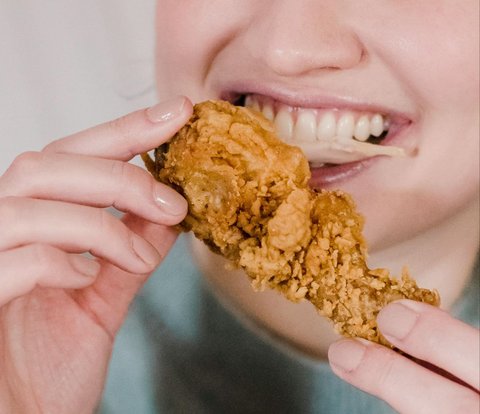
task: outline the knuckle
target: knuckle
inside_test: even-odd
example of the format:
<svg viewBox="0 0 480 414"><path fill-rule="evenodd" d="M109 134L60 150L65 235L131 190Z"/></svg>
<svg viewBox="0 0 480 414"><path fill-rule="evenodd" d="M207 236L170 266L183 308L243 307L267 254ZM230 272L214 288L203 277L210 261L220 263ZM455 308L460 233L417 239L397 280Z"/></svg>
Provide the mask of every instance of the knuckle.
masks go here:
<svg viewBox="0 0 480 414"><path fill-rule="evenodd" d="M118 118L109 122L108 125L113 135L119 137L121 141L126 142L134 142L137 135L134 125L133 126L129 116L124 116L119 118Z"/></svg>
<svg viewBox="0 0 480 414"><path fill-rule="evenodd" d="M110 134L117 138L119 142L118 147L122 151L119 155L123 159L130 159L137 155L137 152L133 149L137 143L139 138L142 134L142 128L138 121L132 114L130 114L118 118L108 122L106 126L110 129Z"/></svg>
<svg viewBox="0 0 480 414"><path fill-rule="evenodd" d="M104 210L96 210L97 212L97 224L102 234L106 232L109 232L111 228L111 225L108 213Z"/></svg>
<svg viewBox="0 0 480 414"><path fill-rule="evenodd" d="M110 172L111 174L119 184L120 187L123 187L129 180L130 172L128 168L128 164L124 162L115 160L111 160L111 168Z"/></svg>
<svg viewBox="0 0 480 414"><path fill-rule="evenodd" d="M398 361L398 357L395 353L382 350L378 351L382 354L378 355L378 360L382 362L379 366L378 374L374 376L374 383L372 384L373 388L376 392L381 394L383 390L392 386L395 381Z"/></svg>
<svg viewBox="0 0 480 414"><path fill-rule="evenodd" d="M51 270L52 264L59 261L60 255L58 250L52 246L44 244L39 243L35 243L30 246L30 250L31 259L36 265L36 267L39 273L43 273L47 272Z"/></svg>
<svg viewBox="0 0 480 414"><path fill-rule="evenodd" d="M113 192L112 193L113 200L112 201L113 207L119 208L121 201L134 191L137 195L139 191L153 191L153 184L150 184L149 176L141 169L138 167L122 161L112 161L110 172L115 182L115 183L112 187Z"/></svg>
<svg viewBox="0 0 480 414"><path fill-rule="evenodd" d="M418 344L421 344L421 348L416 352L421 352L422 354L429 355L432 353L437 353L439 346L441 347L444 336L443 332L444 332L445 321L443 312L441 313L422 313L408 334L404 341L412 346L418 347Z"/></svg>
<svg viewBox="0 0 480 414"><path fill-rule="evenodd" d="M112 168L112 174L117 177L118 180L122 189L127 189L132 186L137 188L143 184L146 178L149 179L150 177L145 171L134 165L125 162L119 161L114 161ZM153 183L153 178L151 180Z"/></svg>
<svg viewBox="0 0 480 414"><path fill-rule="evenodd" d="M59 143L63 142L63 140L62 138L53 141L49 143L42 149L42 153L52 153L57 151L59 146Z"/></svg>
<svg viewBox="0 0 480 414"><path fill-rule="evenodd" d="M33 184L32 176L35 179L37 172L44 160L44 156L41 152L28 151L30 152L25 152L17 156L4 174L4 175L0 177L0 195L17 195L24 194Z"/></svg>
<svg viewBox="0 0 480 414"><path fill-rule="evenodd" d="M0 199L0 228L3 232L7 228L12 225L16 222L19 215L19 211L21 206L21 200L17 197L11 196L7 196Z"/></svg>
<svg viewBox="0 0 480 414"><path fill-rule="evenodd" d="M27 174L27 175L35 171L41 163L43 159L42 153L33 151L29 151L21 154L16 157L8 170L9 172L15 174L13 175Z"/></svg>
<svg viewBox="0 0 480 414"><path fill-rule="evenodd" d="M111 161L111 175L114 177L115 183L112 187L113 187L112 198L111 203L114 208L118 208L120 204L120 200L125 196L125 190L128 189L128 179L127 164L123 162L119 161Z"/></svg>
<svg viewBox="0 0 480 414"><path fill-rule="evenodd" d="M29 169L36 167L42 158L42 153L37 151L27 151L17 156L13 161L12 165L22 170Z"/></svg>
<svg viewBox="0 0 480 414"><path fill-rule="evenodd" d="M97 216L98 228L101 234L105 236L108 239L112 237L119 237L118 233L122 231L122 227L120 222L109 213L106 210L101 209L97 210Z"/></svg>

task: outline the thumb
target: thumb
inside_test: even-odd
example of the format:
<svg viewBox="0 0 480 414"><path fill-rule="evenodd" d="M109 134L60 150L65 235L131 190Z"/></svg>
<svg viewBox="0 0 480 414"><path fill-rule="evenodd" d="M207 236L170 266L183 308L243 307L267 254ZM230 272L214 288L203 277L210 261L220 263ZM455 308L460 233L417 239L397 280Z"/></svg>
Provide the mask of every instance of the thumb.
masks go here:
<svg viewBox="0 0 480 414"><path fill-rule="evenodd" d="M125 319L129 306L137 293L148 279L151 274L133 274L120 269L110 263L101 260L102 269L95 283L80 292L76 299L82 307L87 308L97 321L113 338ZM152 244L159 253L161 263L168 253L178 236L178 230L172 227L149 222L131 214L126 214L122 220L130 229Z"/></svg>

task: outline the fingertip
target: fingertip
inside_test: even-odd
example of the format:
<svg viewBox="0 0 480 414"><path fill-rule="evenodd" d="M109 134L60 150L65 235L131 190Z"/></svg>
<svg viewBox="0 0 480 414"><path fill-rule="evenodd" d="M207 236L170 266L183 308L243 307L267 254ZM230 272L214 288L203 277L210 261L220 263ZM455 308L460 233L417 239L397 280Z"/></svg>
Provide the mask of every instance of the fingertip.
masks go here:
<svg viewBox="0 0 480 414"><path fill-rule="evenodd" d="M438 306L435 306L429 303L421 302L416 300L408 299L400 299L386 306L388 306L394 304L399 304L415 312L420 313L428 311L432 311L441 310Z"/></svg>
<svg viewBox="0 0 480 414"><path fill-rule="evenodd" d="M193 109L191 101L185 96L180 95L162 102L156 104L146 109L146 115L148 120L153 123L164 123L176 118L190 116Z"/></svg>
<svg viewBox="0 0 480 414"><path fill-rule="evenodd" d="M380 330L387 340L396 342L401 341L407 337L413 329L419 317L419 313L413 310L402 302L395 302L384 308L377 316L377 323Z"/></svg>
<svg viewBox="0 0 480 414"><path fill-rule="evenodd" d="M447 313L443 310L430 304L408 299L401 299L390 303L380 310L377 316L377 324L381 332L388 335L390 331L395 330L397 333L396 339L402 339L397 335L402 325L405 331L407 329L405 325L409 325L413 326L414 322L423 314L428 313Z"/></svg>
<svg viewBox="0 0 480 414"><path fill-rule="evenodd" d="M131 246L134 253L137 259L137 263L140 264L143 269L131 269L136 273L148 273L154 270L159 264L161 260L161 256L154 246L148 241L136 234L132 232L131 241Z"/></svg>
<svg viewBox="0 0 480 414"><path fill-rule="evenodd" d="M140 234L153 245L162 258L164 258L176 240L179 234L179 229L167 224L159 224L155 222L145 220L131 214L126 214L122 221L133 231L138 234Z"/></svg>
<svg viewBox="0 0 480 414"><path fill-rule="evenodd" d="M330 345L328 352L328 357L330 364L337 372L346 373L351 373L359 366L364 357L368 345L365 342L358 339L342 339Z"/></svg>
<svg viewBox="0 0 480 414"><path fill-rule="evenodd" d="M186 199L176 191L164 184L155 182L153 190L153 196L156 206L164 213L168 216L168 223L163 224L178 224L184 219L188 211L188 204Z"/></svg>
<svg viewBox="0 0 480 414"><path fill-rule="evenodd" d="M158 223L168 226L174 226L178 225L183 222L187 214L186 212L184 213L182 212L181 214L175 215L172 214L164 216L164 217L161 223Z"/></svg>
<svg viewBox="0 0 480 414"><path fill-rule="evenodd" d="M185 100L185 104L184 109L185 113L190 117L193 113L193 106L194 106L192 101L187 96L183 96Z"/></svg>
<svg viewBox="0 0 480 414"><path fill-rule="evenodd" d="M193 110L192 102L186 96L177 96L146 109L141 109L118 118L52 142L43 148L42 152L73 153L104 158L109 158L126 161L137 155L157 147L172 137L190 118Z"/></svg>
<svg viewBox="0 0 480 414"><path fill-rule="evenodd" d="M70 255L69 258L70 263L74 270L79 273L90 278L94 278L98 276L101 266L96 260L86 258L80 255Z"/></svg>

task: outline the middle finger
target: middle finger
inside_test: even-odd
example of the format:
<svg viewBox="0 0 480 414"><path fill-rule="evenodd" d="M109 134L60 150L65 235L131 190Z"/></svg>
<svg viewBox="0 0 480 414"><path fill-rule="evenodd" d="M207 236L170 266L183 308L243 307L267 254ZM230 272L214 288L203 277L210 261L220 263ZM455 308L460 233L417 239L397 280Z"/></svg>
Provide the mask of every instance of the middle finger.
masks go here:
<svg viewBox="0 0 480 414"><path fill-rule="evenodd" d="M129 212L153 222L169 225L176 224L183 219L187 211L187 204L185 199L172 189L165 185L157 182L144 170L137 166L120 161L96 158L74 154L64 154L33 152L28 152L19 156L0 179L0 197L12 196L45 199L52 199L99 207L107 207L112 206L124 212Z"/></svg>

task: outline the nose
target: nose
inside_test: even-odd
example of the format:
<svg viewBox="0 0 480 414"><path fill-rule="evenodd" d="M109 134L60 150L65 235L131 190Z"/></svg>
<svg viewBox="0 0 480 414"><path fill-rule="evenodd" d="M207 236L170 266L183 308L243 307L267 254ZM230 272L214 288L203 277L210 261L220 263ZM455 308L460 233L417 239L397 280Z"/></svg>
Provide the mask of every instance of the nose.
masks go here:
<svg viewBox="0 0 480 414"><path fill-rule="evenodd" d="M352 68L361 62L364 55L364 47L356 34L343 19L338 0L327 1L315 0L277 0L266 2L267 5L253 22L247 33L246 46L254 57L263 61L265 65L278 75L285 76L296 76L320 70L335 70Z"/></svg>

